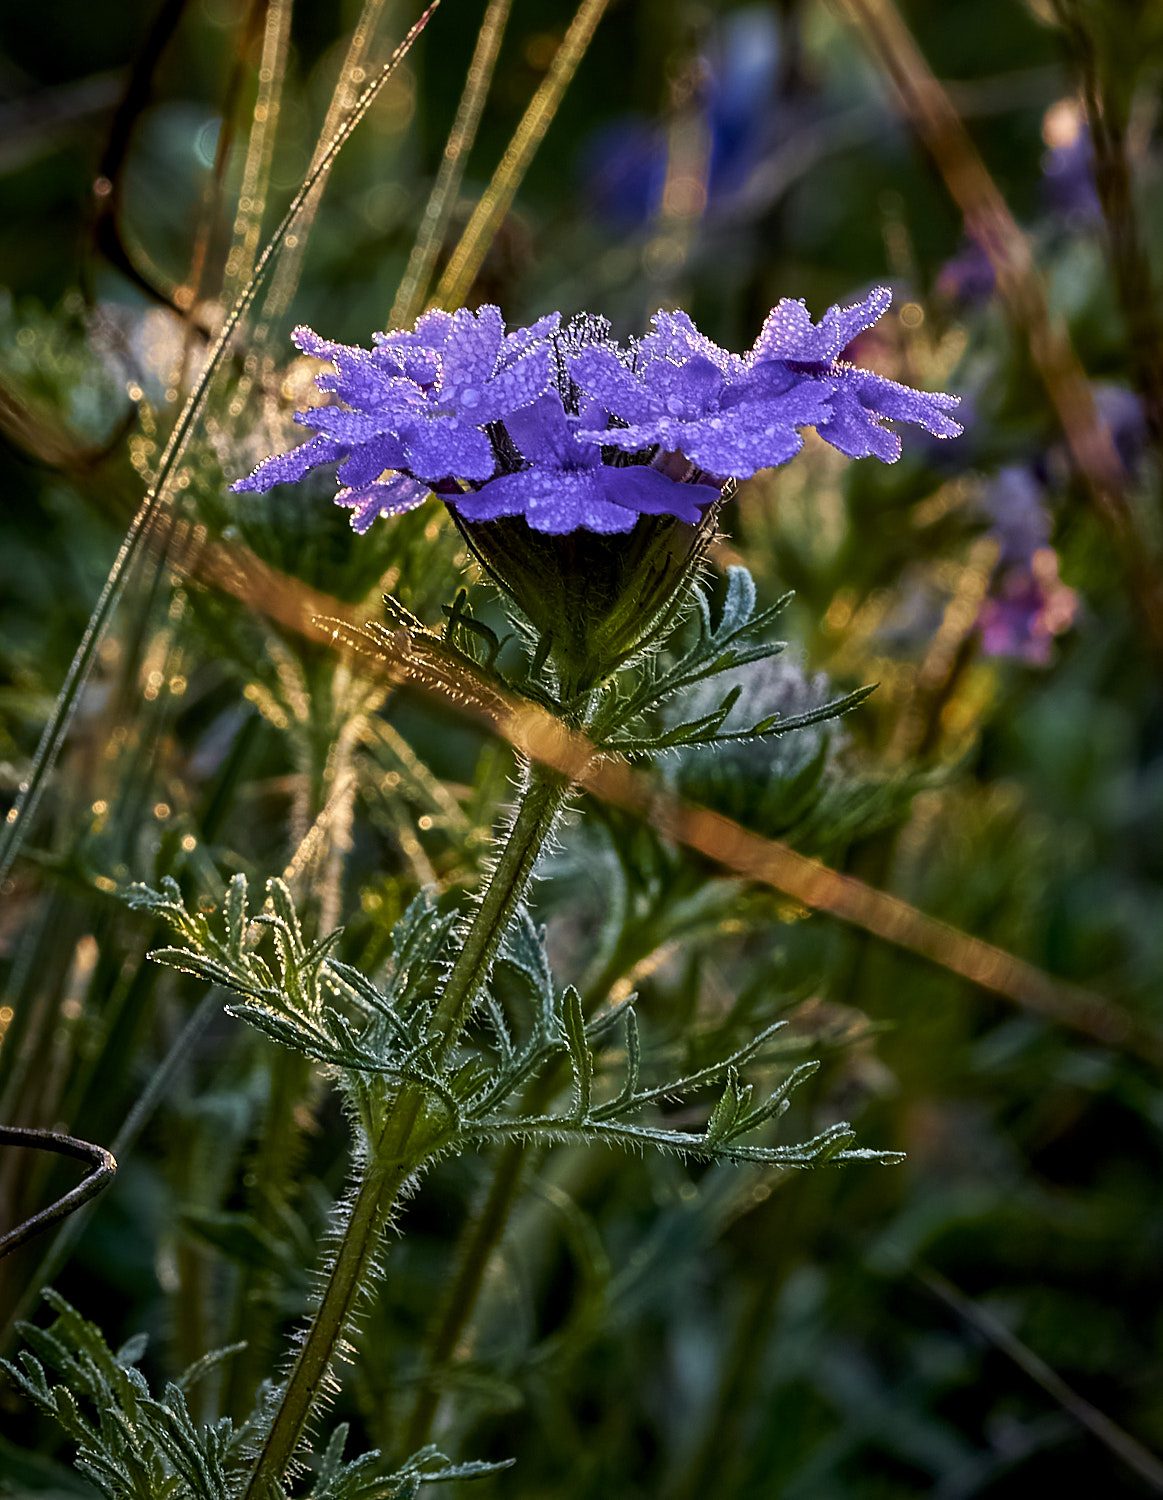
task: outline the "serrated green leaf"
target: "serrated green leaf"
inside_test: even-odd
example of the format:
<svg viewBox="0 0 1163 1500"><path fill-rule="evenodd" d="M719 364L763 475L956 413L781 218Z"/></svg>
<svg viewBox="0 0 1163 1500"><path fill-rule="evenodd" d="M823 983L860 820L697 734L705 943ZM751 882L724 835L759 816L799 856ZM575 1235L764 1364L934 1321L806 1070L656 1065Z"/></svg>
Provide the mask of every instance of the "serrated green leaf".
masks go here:
<svg viewBox="0 0 1163 1500"><path fill-rule="evenodd" d="M564 1031L569 1048L574 1087L574 1114L579 1120L588 1114L591 1100L593 1071L593 1059L587 1042L585 1021L578 992L570 985L563 994L561 1012Z"/></svg>
<svg viewBox="0 0 1163 1500"><path fill-rule="evenodd" d="M232 954L241 955L244 946L248 921L248 883L245 875L239 872L229 881L223 903L223 910L228 948Z"/></svg>

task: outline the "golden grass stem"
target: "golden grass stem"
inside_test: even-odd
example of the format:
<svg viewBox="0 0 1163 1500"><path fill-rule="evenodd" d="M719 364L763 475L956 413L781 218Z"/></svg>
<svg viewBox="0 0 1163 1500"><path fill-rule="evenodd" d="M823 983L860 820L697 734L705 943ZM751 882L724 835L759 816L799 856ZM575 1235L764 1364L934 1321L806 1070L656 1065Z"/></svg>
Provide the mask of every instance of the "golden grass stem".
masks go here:
<svg viewBox="0 0 1163 1500"><path fill-rule="evenodd" d="M498 55L513 0L491 0L482 22L458 107L421 223L389 316L390 328L411 324L423 309L433 271L444 239L495 70Z"/></svg>
<svg viewBox="0 0 1163 1500"><path fill-rule="evenodd" d="M608 0L583 0L544 79L527 108L484 194L480 199L442 275L433 300L439 306L451 309L464 304L496 233L510 209L521 184L608 5Z"/></svg>

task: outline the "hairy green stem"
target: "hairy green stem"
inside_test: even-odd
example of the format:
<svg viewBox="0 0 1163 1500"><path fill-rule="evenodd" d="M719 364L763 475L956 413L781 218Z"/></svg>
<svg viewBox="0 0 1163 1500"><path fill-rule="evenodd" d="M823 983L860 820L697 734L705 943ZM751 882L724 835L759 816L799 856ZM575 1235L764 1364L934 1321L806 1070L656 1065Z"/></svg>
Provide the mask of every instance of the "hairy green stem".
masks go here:
<svg viewBox="0 0 1163 1500"><path fill-rule="evenodd" d="M440 1039L435 1050L435 1062L441 1062L459 1038L511 920L526 891L534 867L569 792L569 781L547 767L532 766L518 811L434 1013L433 1026Z"/></svg>
<svg viewBox="0 0 1163 1500"><path fill-rule="evenodd" d="M424 1090L411 1085L401 1089L377 1141L369 1142L364 1168L321 1297L293 1363L248 1484L243 1500L267 1500L290 1464L326 1382L336 1348L349 1326L359 1297L369 1284L380 1235L396 1207L401 1190L423 1160L426 1145L416 1129L424 1114ZM436 1063L446 1057L460 1036L568 792L569 783L555 773L535 765L531 770L516 816L449 975L433 1017Z"/></svg>

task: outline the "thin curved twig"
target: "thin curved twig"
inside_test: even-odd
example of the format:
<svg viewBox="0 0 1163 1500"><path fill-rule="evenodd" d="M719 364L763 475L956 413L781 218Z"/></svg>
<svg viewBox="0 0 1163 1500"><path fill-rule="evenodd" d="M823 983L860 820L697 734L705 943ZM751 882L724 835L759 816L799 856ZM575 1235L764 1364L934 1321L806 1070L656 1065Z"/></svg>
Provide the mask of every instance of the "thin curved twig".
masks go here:
<svg viewBox="0 0 1163 1500"><path fill-rule="evenodd" d="M60 1132L0 1125L0 1145L11 1145L51 1152L85 1162L93 1168L78 1185L46 1208L26 1219L0 1236L0 1258L10 1254L36 1235L70 1214L100 1193L112 1182L117 1170L117 1163L111 1152L100 1146Z"/></svg>

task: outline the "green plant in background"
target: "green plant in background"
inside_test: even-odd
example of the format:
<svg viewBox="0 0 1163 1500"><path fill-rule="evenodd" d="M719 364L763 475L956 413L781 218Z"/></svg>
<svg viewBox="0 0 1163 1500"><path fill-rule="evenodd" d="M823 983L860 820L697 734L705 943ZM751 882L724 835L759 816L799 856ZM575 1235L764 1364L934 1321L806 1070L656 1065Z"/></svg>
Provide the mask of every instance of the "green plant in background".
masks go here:
<svg viewBox="0 0 1163 1500"><path fill-rule="evenodd" d="M233 1492L251 1434L223 1419L211 1426L198 1426L192 1418L186 1394L234 1350L213 1351L155 1398L137 1367L146 1345L141 1338L113 1352L96 1329L51 1291L46 1297L57 1316L49 1330L27 1327L26 1335L36 1353L22 1353L18 1365L5 1366L28 1400L57 1420L77 1447L77 1470L102 1493L111 1497L186 1495L216 1500ZM432 1447L419 1451L395 1472L385 1474L375 1455L345 1462L346 1427L337 1427L319 1456L309 1493L316 1500L356 1500L377 1495L382 1500L408 1500L426 1484L477 1478L504 1465L470 1464L451 1465ZM52 1386L46 1368L63 1378Z"/></svg>

